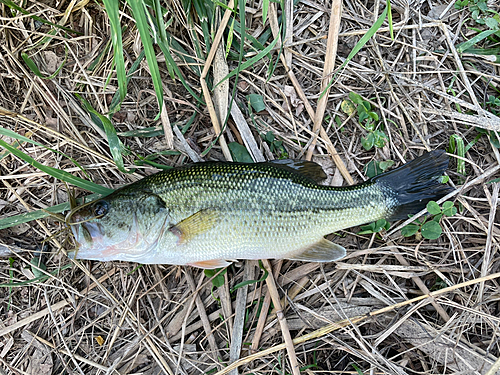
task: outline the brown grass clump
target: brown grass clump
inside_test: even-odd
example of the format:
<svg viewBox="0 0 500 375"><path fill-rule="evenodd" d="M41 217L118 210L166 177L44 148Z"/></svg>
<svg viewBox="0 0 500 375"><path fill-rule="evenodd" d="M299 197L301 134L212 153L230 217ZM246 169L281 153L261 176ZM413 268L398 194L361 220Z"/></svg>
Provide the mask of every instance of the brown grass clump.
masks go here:
<svg viewBox="0 0 500 375"><path fill-rule="evenodd" d="M245 280L259 280L264 273L253 260L233 265L221 277L223 286L213 287L211 279L198 269L163 265L145 266L123 262L73 262L64 255L71 247L62 223L51 217L0 229L0 374L299 374L500 374L499 257L500 228L498 224L500 103L494 103L500 88L499 66L493 55L456 47L488 27L471 18L471 8L456 9L451 2L392 3L393 40L386 19L372 39L343 67L338 69L385 8L384 2L352 2L284 1L282 5L266 1L246 3L246 33L257 39L268 33L263 49L282 33L273 50L210 92L215 83L237 68L241 33L221 6L209 22L221 22L211 30L212 52L208 55L202 20L194 9L179 0L163 2L173 58L186 85L171 76L159 47L156 51L164 92L165 107L160 116L149 67L143 59L131 77L124 102L111 118L122 145L123 170L136 169L127 175L118 169L104 129L83 104L82 97L100 114L108 114L118 85L110 40L110 21L100 2L18 2L27 15L2 3L0 58L0 126L35 142L20 141L2 130L0 139L35 160L31 164L0 147L0 220L69 201L64 182L35 167L37 162L112 189L157 171L159 166L178 166L192 161L233 159L228 145L234 142L244 145L255 162L280 157L314 159L330 174L329 184L349 184L367 179L364 167L371 162L393 160L397 166L427 150L448 149L451 137L465 145L464 156L453 156L448 174L457 191L448 197L460 211L454 216L441 218L443 233L437 240L401 236L397 224L381 235L360 235L357 227L338 233L334 240L347 248L349 255L338 263L263 262L269 278L232 291L232 287ZM348 101L350 92L360 95L377 115L388 140L384 146L366 151L361 140L368 135ZM126 71L136 62L143 47L129 6L120 5ZM266 107L257 113L248 104L248 94L260 94ZM242 62L261 52L246 37ZM479 44L498 49L498 37L494 34ZM24 52L42 73L40 78L22 57ZM233 45L226 59L227 37L233 33ZM194 99L188 88L204 98L206 106ZM224 126L233 90L235 95L229 119ZM484 2L492 12L498 11L496 2ZM265 25L261 10L269 5ZM78 198L89 193L76 188Z"/></svg>

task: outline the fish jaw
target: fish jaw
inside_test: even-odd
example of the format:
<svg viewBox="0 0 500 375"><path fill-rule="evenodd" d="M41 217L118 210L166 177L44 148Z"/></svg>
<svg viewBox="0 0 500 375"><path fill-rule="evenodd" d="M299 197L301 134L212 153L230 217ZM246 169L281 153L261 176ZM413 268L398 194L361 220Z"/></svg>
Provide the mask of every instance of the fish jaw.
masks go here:
<svg viewBox="0 0 500 375"><path fill-rule="evenodd" d="M132 224L127 231L123 231L123 235L119 238L108 235L105 231L103 223L97 222L86 222L72 225L72 230L77 246L77 250L73 253L69 255L76 259L84 259L104 261L119 260L132 261L144 263L144 260L148 260L156 250L157 238L148 238L141 233L136 216L134 214L134 219Z"/></svg>

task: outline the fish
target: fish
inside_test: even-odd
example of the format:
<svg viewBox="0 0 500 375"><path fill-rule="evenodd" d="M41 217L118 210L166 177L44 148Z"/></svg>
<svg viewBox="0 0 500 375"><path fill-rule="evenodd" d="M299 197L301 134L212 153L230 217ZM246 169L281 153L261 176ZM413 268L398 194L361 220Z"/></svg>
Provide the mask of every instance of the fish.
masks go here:
<svg viewBox="0 0 500 375"><path fill-rule="evenodd" d="M145 264L187 265L207 269L226 267L238 259L285 259L316 262L333 262L346 256L345 248L325 238L330 233L382 219L390 221L405 219L423 209L429 201L439 199L454 189L440 181L448 166L449 158L443 150L436 150L425 154L397 168L376 176L358 185L338 187L325 186L318 183L327 176L320 166L313 162L288 159L259 163L207 162L190 164L157 173L122 187L105 197L84 204L68 213L65 219L75 238L76 248L70 255L74 258L103 261L130 261Z"/></svg>

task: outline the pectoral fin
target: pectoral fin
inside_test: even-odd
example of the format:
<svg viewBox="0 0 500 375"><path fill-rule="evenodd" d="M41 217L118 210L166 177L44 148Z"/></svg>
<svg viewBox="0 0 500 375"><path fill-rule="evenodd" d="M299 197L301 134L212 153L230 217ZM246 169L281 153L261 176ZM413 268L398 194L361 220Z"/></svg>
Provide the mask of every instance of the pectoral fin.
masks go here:
<svg viewBox="0 0 500 375"><path fill-rule="evenodd" d="M343 247L323 238L319 241L306 248L301 252L299 252L287 258L293 260L305 261L314 262L329 262L337 260L342 258L346 255L346 251Z"/></svg>
<svg viewBox="0 0 500 375"><path fill-rule="evenodd" d="M199 235L204 233L211 229L217 222L219 217L218 211L210 209L206 209L197 212L183 220L175 225L170 227L169 230L177 236L178 236L179 240L178 244L182 244L187 242Z"/></svg>
<svg viewBox="0 0 500 375"><path fill-rule="evenodd" d="M209 269L224 268L230 265L232 263L221 259L213 259L215 260L198 261L200 262L188 263L189 267L190 266L206 269Z"/></svg>

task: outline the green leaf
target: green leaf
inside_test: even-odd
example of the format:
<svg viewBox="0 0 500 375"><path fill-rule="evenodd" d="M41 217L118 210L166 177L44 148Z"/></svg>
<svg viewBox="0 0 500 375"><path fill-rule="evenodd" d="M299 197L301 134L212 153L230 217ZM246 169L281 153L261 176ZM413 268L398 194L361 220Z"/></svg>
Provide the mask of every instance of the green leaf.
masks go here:
<svg viewBox="0 0 500 375"><path fill-rule="evenodd" d="M394 40L394 34L393 25L392 12L390 0L386 0L386 4L388 11L388 19L390 34L391 40Z"/></svg>
<svg viewBox="0 0 500 375"><path fill-rule="evenodd" d="M266 109L262 95L258 94L249 94L247 97L251 105L255 112L260 112Z"/></svg>
<svg viewBox="0 0 500 375"><path fill-rule="evenodd" d="M495 18L491 17L485 19L485 25L489 27L491 29L496 29L498 26L498 22Z"/></svg>
<svg viewBox="0 0 500 375"><path fill-rule="evenodd" d="M364 234L377 233L383 230L383 229L387 229L390 227L390 223L388 223L385 219L381 219L367 225L361 226L362 231L357 234Z"/></svg>
<svg viewBox="0 0 500 375"><path fill-rule="evenodd" d="M227 58L229 54L233 40L234 34L235 19L232 16L232 21L227 35L226 52L225 57Z"/></svg>
<svg viewBox="0 0 500 375"><path fill-rule="evenodd" d="M448 201L443 203L443 209L442 211L445 216L454 216L457 212L457 210L455 206L454 208L454 203L450 201Z"/></svg>
<svg viewBox="0 0 500 375"><path fill-rule="evenodd" d="M367 112L369 116L369 117L373 119L374 121L378 121L379 119L379 117L377 113L375 112L369 111Z"/></svg>
<svg viewBox="0 0 500 375"><path fill-rule="evenodd" d="M383 148L388 140L387 137L383 131L376 130L373 132L374 136L374 145L378 148Z"/></svg>
<svg viewBox="0 0 500 375"><path fill-rule="evenodd" d="M436 215L441 213L441 209L438 204L434 201L429 201L426 207L428 212L432 215Z"/></svg>
<svg viewBox="0 0 500 375"><path fill-rule="evenodd" d="M378 232L379 232L387 226L387 221L384 219L380 219L376 221L375 231Z"/></svg>
<svg viewBox="0 0 500 375"><path fill-rule="evenodd" d="M385 171L393 165L394 165L395 162L392 160L386 160L388 161L383 161L379 162L379 168L383 171Z"/></svg>
<svg viewBox="0 0 500 375"><path fill-rule="evenodd" d="M270 0L263 0L262 5L262 9L263 25L265 25L267 17L267 15L270 3Z"/></svg>
<svg viewBox="0 0 500 375"><path fill-rule="evenodd" d="M365 150L369 151L374 146L375 142L375 137L372 131L366 137L362 137L361 142L362 145Z"/></svg>
<svg viewBox="0 0 500 375"><path fill-rule="evenodd" d="M370 234L375 232L376 223L375 222L369 223L371 224L361 226L361 231L357 234Z"/></svg>
<svg viewBox="0 0 500 375"><path fill-rule="evenodd" d="M453 134L450 138L450 148L454 149L454 153L455 153L461 158L465 158L465 147L463 139L458 135L457 134ZM466 171L465 166L465 161L462 159L457 159L457 172L462 175L465 175Z"/></svg>
<svg viewBox="0 0 500 375"><path fill-rule="evenodd" d="M18 134L9 129L4 128L0 126L0 135L4 135L18 140L24 142L30 143L46 149L50 151L58 154L67 158L72 162L84 173L88 176L87 172L82 168L82 166L69 156L57 150L55 150L42 144L24 136ZM0 156L0 160L2 157L4 156ZM17 150L17 145L16 148Z"/></svg>
<svg viewBox="0 0 500 375"><path fill-rule="evenodd" d="M440 182L443 184L447 183L449 180L449 176L445 175L440 177Z"/></svg>
<svg viewBox="0 0 500 375"><path fill-rule="evenodd" d="M210 278L215 277L212 279L212 283L214 287L220 287L224 285L225 280L224 276L227 271L227 268L223 269L205 269L204 272L207 277ZM217 273L218 275L214 277Z"/></svg>
<svg viewBox="0 0 500 375"><path fill-rule="evenodd" d="M435 215L432 220L438 223L439 223L443 215L443 213L438 213L440 214Z"/></svg>
<svg viewBox="0 0 500 375"><path fill-rule="evenodd" d="M352 92L350 92L349 95L349 99L354 103L358 105L362 105L364 109L363 103L364 101L363 99L359 94Z"/></svg>
<svg viewBox="0 0 500 375"><path fill-rule="evenodd" d="M427 239L432 240L439 238L442 233L442 229L440 225L435 221L431 220L423 225L421 229L422 236Z"/></svg>
<svg viewBox="0 0 500 375"><path fill-rule="evenodd" d="M366 120L370 117L369 116L366 110L360 106L358 104L358 117L359 115L358 122L361 124ZM365 126L366 129L372 131L374 126L371 122L368 122Z"/></svg>
<svg viewBox="0 0 500 375"><path fill-rule="evenodd" d="M30 262L32 265L31 270L36 279L37 278L45 276L45 273L44 273L38 269L40 269L45 271L47 268L45 264L41 262L39 257L33 257Z"/></svg>
<svg viewBox="0 0 500 375"><path fill-rule="evenodd" d="M270 143L272 143L274 141L275 137L272 131L268 131L265 136L265 140Z"/></svg>
<svg viewBox="0 0 500 375"><path fill-rule="evenodd" d="M381 171L379 167L378 168L378 164L375 160L371 160L365 167L365 173L367 177L372 178L381 173Z"/></svg>
<svg viewBox="0 0 500 375"><path fill-rule="evenodd" d="M242 145L237 142L232 142L228 144L228 147L233 157L234 161L238 162L249 163L253 163L253 160L247 149Z"/></svg>
<svg viewBox="0 0 500 375"><path fill-rule="evenodd" d="M401 228L401 234L405 237L409 237L415 235L418 231L420 227L418 226L420 225L413 224L409 224Z"/></svg>

